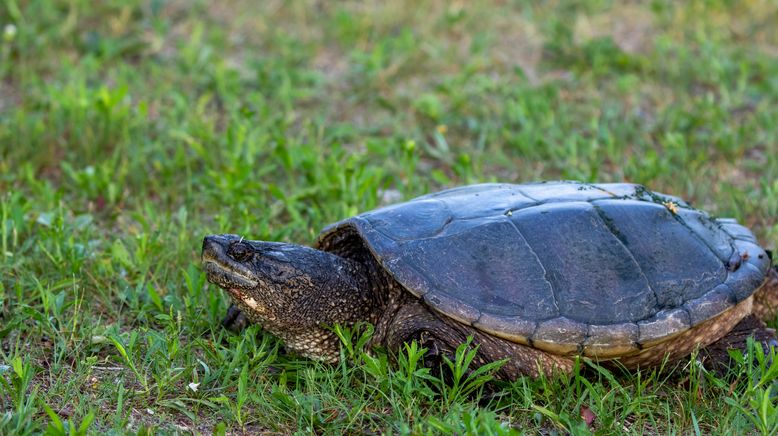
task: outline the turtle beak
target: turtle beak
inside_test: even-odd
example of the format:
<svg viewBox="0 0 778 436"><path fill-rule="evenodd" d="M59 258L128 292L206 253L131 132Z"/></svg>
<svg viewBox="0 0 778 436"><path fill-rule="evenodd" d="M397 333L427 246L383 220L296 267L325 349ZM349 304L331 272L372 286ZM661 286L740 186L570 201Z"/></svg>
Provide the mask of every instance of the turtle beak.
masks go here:
<svg viewBox="0 0 778 436"><path fill-rule="evenodd" d="M238 235L224 234L222 235L210 235L205 237L203 241L201 259L203 267L209 281L225 289L232 288L249 288L257 286L257 281L254 275L246 266L232 259L227 253L228 248L232 242L242 240Z"/></svg>

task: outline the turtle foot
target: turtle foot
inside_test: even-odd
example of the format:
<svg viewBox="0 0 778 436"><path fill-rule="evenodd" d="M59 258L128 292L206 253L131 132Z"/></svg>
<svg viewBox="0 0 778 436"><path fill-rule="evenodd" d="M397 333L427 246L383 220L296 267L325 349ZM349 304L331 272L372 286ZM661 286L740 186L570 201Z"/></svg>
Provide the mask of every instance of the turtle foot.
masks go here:
<svg viewBox="0 0 778 436"><path fill-rule="evenodd" d="M249 323L249 321L245 315L236 305L232 304L228 309L226 314L221 323L224 328L235 333L239 333L247 327Z"/></svg>

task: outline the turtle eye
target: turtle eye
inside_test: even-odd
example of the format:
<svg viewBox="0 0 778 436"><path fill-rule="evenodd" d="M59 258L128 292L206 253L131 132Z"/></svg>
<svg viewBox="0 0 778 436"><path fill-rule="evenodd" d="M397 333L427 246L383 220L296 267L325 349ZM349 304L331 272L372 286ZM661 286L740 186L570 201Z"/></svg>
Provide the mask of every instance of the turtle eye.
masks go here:
<svg viewBox="0 0 778 436"><path fill-rule="evenodd" d="M247 248L245 244L239 243L235 243L230 245L227 253L231 257L236 261L241 262L245 261L249 259L251 255L251 251Z"/></svg>

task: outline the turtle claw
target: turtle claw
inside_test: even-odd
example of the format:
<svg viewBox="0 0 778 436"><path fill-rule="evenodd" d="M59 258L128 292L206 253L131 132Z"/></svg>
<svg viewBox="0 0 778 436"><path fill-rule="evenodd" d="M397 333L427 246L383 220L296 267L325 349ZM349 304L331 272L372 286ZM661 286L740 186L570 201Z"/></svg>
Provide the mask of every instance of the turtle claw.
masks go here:
<svg viewBox="0 0 778 436"><path fill-rule="evenodd" d="M228 309L226 314L221 323L224 328L235 333L238 333L243 330L248 326L249 322L246 316L236 305L232 304Z"/></svg>
<svg viewBox="0 0 778 436"><path fill-rule="evenodd" d="M778 339L773 338L768 341L762 343L763 348L765 355L767 359L767 366L771 367L774 360L774 356L778 355Z"/></svg>
<svg viewBox="0 0 778 436"><path fill-rule="evenodd" d="M441 350L439 347L438 342L431 338L429 333L425 331L420 336L420 345L423 347L428 349L426 353L428 357L437 357L441 355Z"/></svg>
<svg viewBox="0 0 778 436"><path fill-rule="evenodd" d="M767 328L763 330L765 330L771 337L762 339L757 343L762 347L764 358L764 362L767 369L772 366L774 362L776 357L778 357L778 340L775 336L775 329Z"/></svg>

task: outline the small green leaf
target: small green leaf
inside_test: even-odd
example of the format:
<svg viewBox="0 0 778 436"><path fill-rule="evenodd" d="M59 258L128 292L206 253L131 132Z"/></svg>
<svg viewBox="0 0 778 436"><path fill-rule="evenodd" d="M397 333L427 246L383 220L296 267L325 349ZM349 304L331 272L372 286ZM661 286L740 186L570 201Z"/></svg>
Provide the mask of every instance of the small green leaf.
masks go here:
<svg viewBox="0 0 778 436"><path fill-rule="evenodd" d="M112 342L117 350L125 361L129 361L129 357L124 346L117 337L113 336L108 337Z"/></svg>
<svg viewBox="0 0 778 436"><path fill-rule="evenodd" d="M94 410L92 410L86 415L81 423L78 428L78 434L81 435L86 435L88 430L95 418L95 414Z"/></svg>
<svg viewBox="0 0 778 436"><path fill-rule="evenodd" d="M46 431L47 434L52 435L64 435L65 433L64 425L59 417L46 403L42 405L46 413L50 417L50 422Z"/></svg>
<svg viewBox="0 0 778 436"><path fill-rule="evenodd" d="M120 239L116 239L112 245L112 253L113 257L119 261L125 268L131 269L135 268L134 264L131 259L128 251Z"/></svg>
<svg viewBox="0 0 778 436"><path fill-rule="evenodd" d="M159 295L156 291L154 285L148 282L147 289L148 295L152 302L159 311L164 311L162 300Z"/></svg>

